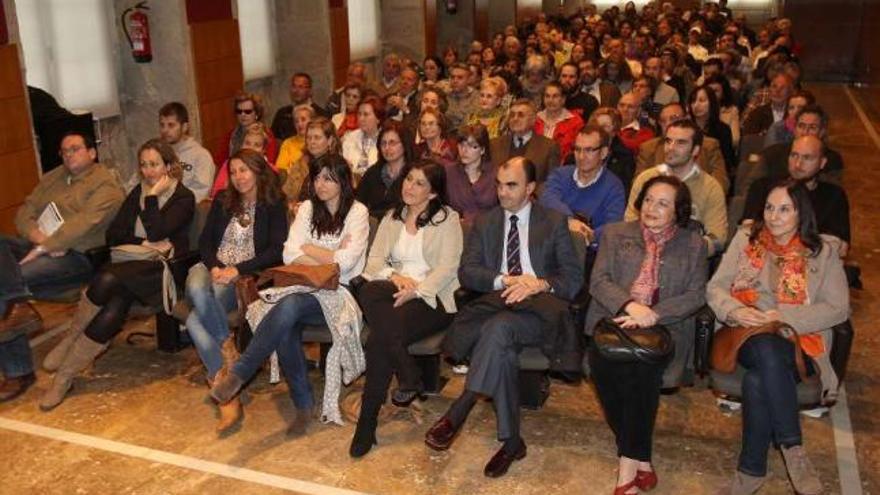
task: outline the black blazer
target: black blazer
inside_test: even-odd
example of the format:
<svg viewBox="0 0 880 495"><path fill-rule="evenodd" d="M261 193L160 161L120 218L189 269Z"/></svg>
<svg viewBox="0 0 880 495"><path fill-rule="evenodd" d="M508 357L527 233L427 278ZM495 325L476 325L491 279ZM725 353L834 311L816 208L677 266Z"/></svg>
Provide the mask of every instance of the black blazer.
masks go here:
<svg viewBox="0 0 880 495"><path fill-rule="evenodd" d="M137 185L128 195L107 230L105 236L107 243L110 247L125 244L140 244L145 240L134 235L136 218L140 216L149 242L155 242L168 238L174 247L176 255L189 252L189 227L195 211L195 199L193 193L179 181L174 192L162 208L158 208L158 198L154 196L146 196L144 210L141 210L139 202L141 191L141 184Z"/></svg>
<svg viewBox="0 0 880 495"><path fill-rule="evenodd" d="M710 121L707 123L707 127L704 131L705 135L714 138L719 141L719 145L725 164L728 176L732 176L732 173L735 169L736 164L735 151L733 145L732 134L729 126L720 120Z"/></svg>
<svg viewBox="0 0 880 495"><path fill-rule="evenodd" d="M555 295L566 300L573 300L583 284L583 260L578 259L568 227L567 218L558 212L544 208L537 203L533 203L529 223L529 240L528 245L530 260L537 277L544 279L550 284ZM504 231L504 211L499 205L478 217L468 234L462 255L458 275L462 286L480 292L492 292L495 278L500 275L503 261Z"/></svg>
<svg viewBox="0 0 880 495"><path fill-rule="evenodd" d="M284 201L280 201L276 204L272 205L262 202L258 202L255 209L254 228L254 257L235 265L241 275L255 273L264 269L282 264L283 245L288 235L287 207ZM225 266L217 258L217 253L228 225L233 219L223 206L223 195L213 201L203 230L199 240L199 249L202 260L208 269Z"/></svg>
<svg viewBox="0 0 880 495"><path fill-rule="evenodd" d="M401 191L403 180L408 172L408 167L404 166L397 177L388 188L386 187L382 179L382 167L384 166L381 162L373 165L368 168L360 182L355 193L355 198L362 203L368 208L370 216L380 219L384 217L385 213L390 209L395 207L400 199Z"/></svg>

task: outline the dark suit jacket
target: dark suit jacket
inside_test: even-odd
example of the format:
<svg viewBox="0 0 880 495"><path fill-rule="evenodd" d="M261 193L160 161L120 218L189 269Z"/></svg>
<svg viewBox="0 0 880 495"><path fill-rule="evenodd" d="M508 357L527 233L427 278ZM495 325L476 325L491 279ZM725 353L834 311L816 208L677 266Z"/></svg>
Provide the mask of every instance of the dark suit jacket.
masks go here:
<svg viewBox="0 0 880 495"><path fill-rule="evenodd" d="M556 142L548 138L534 133L524 147L524 152L517 153L513 145L513 138L511 133L506 133L490 141L490 152L493 165L498 167L514 156L524 156L535 164L537 171L537 182L543 183L551 171L560 165L560 149Z"/></svg>
<svg viewBox="0 0 880 495"><path fill-rule="evenodd" d="M773 123L774 121L771 103L766 104L758 107L749 113L742 125L742 135L761 134L767 131Z"/></svg>
<svg viewBox="0 0 880 495"><path fill-rule="evenodd" d="M295 134L296 131L293 114L293 105L287 105L278 109L273 119L271 127L273 134L280 144L285 139ZM329 118L331 116L321 107L314 102L311 104L316 116L325 117Z"/></svg>
<svg viewBox="0 0 880 495"><path fill-rule="evenodd" d="M561 214L533 203L530 216L528 250L532 266L537 276L547 281L552 286L552 293L538 294L512 306L507 306L500 297L501 291L494 291L494 279L501 274L504 245L504 210L499 206L479 216L468 233L458 272L459 281L463 287L486 294L460 309L444 343L445 350L455 359L461 360L467 357L479 339L482 323L502 310L530 313L538 317L542 324L542 351L549 360L551 369L566 372L579 372L582 353L578 332L570 315L567 302L575 297L582 285L584 260L579 257L569 232L567 218Z"/></svg>
<svg viewBox="0 0 880 495"><path fill-rule="evenodd" d="M287 212L287 205L283 200L274 205L270 205L264 202L257 202L254 216L253 239L255 257L235 265L241 275L255 273L261 270L282 264L282 257L283 245L288 235ZM223 195L213 201L204 227L199 240L199 249L203 262L209 268L224 266L217 258L217 253L228 225L233 219L223 206Z"/></svg>
<svg viewBox="0 0 880 495"><path fill-rule="evenodd" d="M562 214L533 203L530 215L529 228L529 249L530 260L537 277L547 280L556 296L568 300L573 299L583 284L583 262L578 259L568 228L567 218ZM477 217L467 236L458 273L462 286L478 292L492 292L495 278L500 275L504 254L504 210L498 206Z"/></svg>
<svg viewBox="0 0 880 495"><path fill-rule="evenodd" d="M599 83L600 100L599 105L616 108L618 101L622 95L620 90L616 84L605 81Z"/></svg>

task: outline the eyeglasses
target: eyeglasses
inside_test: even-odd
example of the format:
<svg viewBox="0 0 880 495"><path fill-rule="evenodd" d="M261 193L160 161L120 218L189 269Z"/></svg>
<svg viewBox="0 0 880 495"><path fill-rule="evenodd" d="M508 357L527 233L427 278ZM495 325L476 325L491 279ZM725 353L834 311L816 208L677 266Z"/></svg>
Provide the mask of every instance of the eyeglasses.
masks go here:
<svg viewBox="0 0 880 495"><path fill-rule="evenodd" d="M598 145L600 146L590 147L584 147L574 146L572 150L576 153L586 153L591 154L599 152L603 147L604 146Z"/></svg>
<svg viewBox="0 0 880 495"><path fill-rule="evenodd" d="M164 166L164 163L159 162L155 161L140 161L138 165L142 168L148 168L146 167L154 168Z"/></svg>
<svg viewBox="0 0 880 495"><path fill-rule="evenodd" d="M61 148L59 151L59 155L63 157L64 156L68 156L73 155L82 150L86 148L81 145L76 145L66 148Z"/></svg>
<svg viewBox="0 0 880 495"><path fill-rule="evenodd" d="M253 109L248 109L236 108L235 111L236 114L243 114L248 115L253 114L255 110Z"/></svg>

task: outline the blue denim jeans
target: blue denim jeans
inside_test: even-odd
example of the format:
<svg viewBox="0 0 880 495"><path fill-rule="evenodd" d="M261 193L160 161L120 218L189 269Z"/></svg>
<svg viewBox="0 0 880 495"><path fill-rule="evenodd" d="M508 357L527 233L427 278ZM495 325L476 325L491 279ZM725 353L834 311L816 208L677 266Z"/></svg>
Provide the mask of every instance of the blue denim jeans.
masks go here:
<svg viewBox="0 0 880 495"><path fill-rule="evenodd" d="M793 344L779 336L768 334L762 334L750 338L740 347L737 361L748 370L742 382L742 448L739 459L738 470L748 475L760 477L766 475L768 450L772 442L782 447L791 447L802 443L796 387L799 380L796 368ZM809 372L811 367L809 359L805 358Z"/></svg>
<svg viewBox="0 0 880 495"><path fill-rule="evenodd" d="M201 359L207 370L207 377L212 380L216 373L223 367L222 345L229 335L227 313L236 307L235 288L234 284L217 284L212 282L211 273L203 263L199 263L190 268L186 283L186 295L193 308L188 317L185 324Z"/></svg>
<svg viewBox="0 0 880 495"><path fill-rule="evenodd" d="M291 294L279 301L268 313L257 328L247 348L231 369L234 374L246 382L251 378L273 351L278 351L279 363L288 384L290 395L296 407L302 409L311 408L314 404L311 385L308 379L306 361L301 342L303 325L324 325L325 321L322 309L316 298L310 294Z"/></svg>
<svg viewBox="0 0 880 495"><path fill-rule="evenodd" d="M0 372L7 378L13 378L18 377L32 373L34 370L31 350L27 335L21 334L8 341L0 342Z"/></svg>
<svg viewBox="0 0 880 495"><path fill-rule="evenodd" d="M22 259L35 245L29 241L21 238L0 235L0 286L5 294L7 286L18 292L18 296L33 296L37 298L46 297L74 288L78 288L89 281L93 270L91 264L85 255L73 250L68 250L64 256L54 257L44 255L24 265L19 265L17 261ZM25 292L21 293L23 287Z"/></svg>

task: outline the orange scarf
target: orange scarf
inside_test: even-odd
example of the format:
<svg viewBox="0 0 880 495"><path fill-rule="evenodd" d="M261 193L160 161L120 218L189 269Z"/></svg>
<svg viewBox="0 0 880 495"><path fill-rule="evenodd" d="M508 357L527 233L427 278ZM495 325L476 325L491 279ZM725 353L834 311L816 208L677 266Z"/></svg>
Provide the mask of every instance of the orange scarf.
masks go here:
<svg viewBox="0 0 880 495"><path fill-rule="evenodd" d="M753 307L758 301L758 279L767 259L767 252L774 257L773 261L780 268L780 274L774 293L778 304L800 305L808 303L807 284L807 258L810 253L797 234L785 245L777 244L766 226L759 234L756 242L750 242L745 249L746 263L741 263L731 287L731 295L745 305ZM819 334L802 335L800 339L805 353L812 357L816 357L824 353L825 349L822 338Z"/></svg>

